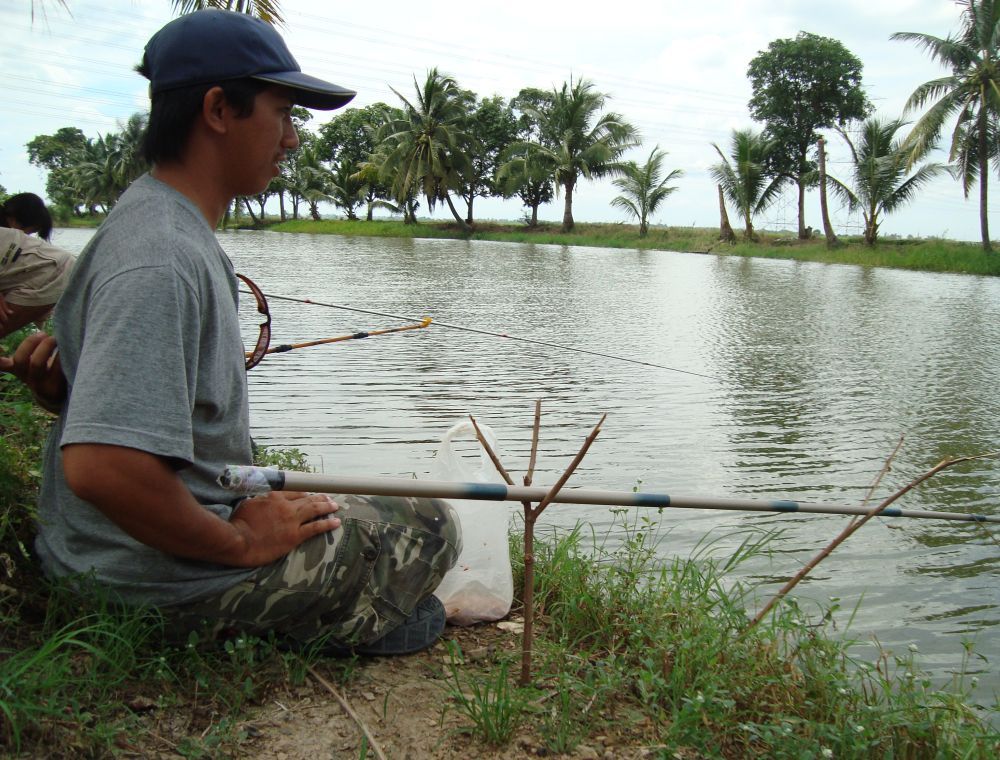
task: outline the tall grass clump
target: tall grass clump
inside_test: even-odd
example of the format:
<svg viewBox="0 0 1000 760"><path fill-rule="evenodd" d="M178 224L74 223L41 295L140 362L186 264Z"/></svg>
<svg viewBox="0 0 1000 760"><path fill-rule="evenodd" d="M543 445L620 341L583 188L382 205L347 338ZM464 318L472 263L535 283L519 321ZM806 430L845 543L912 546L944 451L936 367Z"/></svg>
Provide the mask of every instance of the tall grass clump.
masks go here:
<svg viewBox="0 0 1000 760"><path fill-rule="evenodd" d="M661 757L800 757L993 758L1000 750L1000 736L970 703L970 685L961 673L945 688L937 687L920 668L915 651L900 655L881 649L877 662L865 665L851 656L852 644L832 629L830 609L814 620L788 598L760 625L748 630L748 607L756 589L733 576L743 562L767 553L776 534L756 532L716 538L699 546L690 558L664 560L658 523L617 509L620 526L614 541L578 530L536 541L536 583L538 676L534 687L550 697L535 722L566 739L555 751L565 751L586 737L613 735L624 745L656 747Z"/></svg>

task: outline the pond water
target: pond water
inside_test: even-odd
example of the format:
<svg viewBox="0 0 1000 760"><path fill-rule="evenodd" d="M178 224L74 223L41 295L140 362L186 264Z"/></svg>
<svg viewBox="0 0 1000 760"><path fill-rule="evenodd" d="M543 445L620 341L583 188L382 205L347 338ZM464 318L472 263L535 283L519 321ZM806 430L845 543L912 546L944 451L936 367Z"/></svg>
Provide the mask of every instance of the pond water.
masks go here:
<svg viewBox="0 0 1000 760"><path fill-rule="evenodd" d="M265 292L541 340L683 370L691 374L434 325L425 329L272 355L249 374L254 437L263 444L302 448L316 468L327 473L427 477L442 434L470 412L496 432L507 468L519 476L527 466L534 402L542 400L542 433L536 484L554 483L604 411L608 421L569 485L712 496L860 503L902 435L904 442L875 494L882 498L946 458L1000 450L1000 279L679 253L453 241L352 238L234 231L219 235L238 270L252 277ZM796 590L803 606L814 613L836 598L841 629L861 601L846 635L859 640L858 657L873 658L872 636L901 655L916 643L922 665L943 681L961 665L964 640L989 660L969 664L981 679L976 695L988 703L1000 688L1000 549L997 529L956 522L876 519L840 547ZM721 557L751 528L782 531L769 558L752 561L740 571L767 595L842 530L847 517L694 511L646 511L661 528L663 556L688 556L701 541L716 540ZM898 507L1000 514L1000 462L982 459L945 471L902 499ZM402 325L399 319L271 298L274 345ZM546 524L566 528L584 520L601 536L621 536L620 521L605 507L554 505L545 513ZM91 233L61 229L55 242L78 251ZM255 340L257 319L250 298L241 314L248 346Z"/></svg>

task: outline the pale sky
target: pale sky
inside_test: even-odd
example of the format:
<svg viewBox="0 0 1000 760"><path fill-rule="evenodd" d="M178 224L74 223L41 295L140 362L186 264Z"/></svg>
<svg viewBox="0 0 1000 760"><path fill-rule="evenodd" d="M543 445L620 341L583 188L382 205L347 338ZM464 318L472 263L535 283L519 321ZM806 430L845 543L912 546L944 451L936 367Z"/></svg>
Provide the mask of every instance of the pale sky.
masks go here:
<svg viewBox="0 0 1000 760"><path fill-rule="evenodd" d="M773 39L795 36L801 30L838 39L864 63L864 86L879 115L896 118L916 85L948 73L912 44L888 40L893 31L918 31L944 36L958 28L959 8L952 0L723 0L712 3L634 0L619 6L565 1L456 4L439 0L335 3L328 0L282 0L287 24L280 30L304 71L359 91L353 105L361 106L380 101L399 104L390 86L408 97L429 68L436 67L481 96L499 94L508 99L525 86L550 89L573 77L586 78L611 97L608 105L638 127L645 142L628 157L643 162L656 144L668 152L667 167L685 170L677 190L651 221L656 224L710 226L718 225L717 195L706 169L718 160L712 142L727 150L733 128L760 127L749 118L747 65ZM30 16L30 0L5 0L0 11L3 44L0 59L6 82L0 137L0 183L10 191L44 192L44 173L29 164L24 146L32 137L75 125L90 137L115 130L134 112L147 109L146 81L133 71L147 39L173 16L171 0L69 0L71 14L47 0L44 15ZM881 233L977 240L979 235L977 194L965 201L960 184L947 176L926 189L911 206L885 219ZM574 202L576 221L630 221L608 204L617 191L606 181L580 183ZM788 188L782 201L755 221L757 228L796 228L794 188ZM477 218L518 219L523 213L518 201L476 200ZM830 173L847 181L844 150L839 136L830 135ZM841 232L859 233L860 218L834 207L834 223ZM807 196L806 223L820 229L818 199ZM562 197L540 209L542 219L561 220ZM994 239L1000 234L1000 213L990 218ZM312 127L331 116L317 112Z"/></svg>

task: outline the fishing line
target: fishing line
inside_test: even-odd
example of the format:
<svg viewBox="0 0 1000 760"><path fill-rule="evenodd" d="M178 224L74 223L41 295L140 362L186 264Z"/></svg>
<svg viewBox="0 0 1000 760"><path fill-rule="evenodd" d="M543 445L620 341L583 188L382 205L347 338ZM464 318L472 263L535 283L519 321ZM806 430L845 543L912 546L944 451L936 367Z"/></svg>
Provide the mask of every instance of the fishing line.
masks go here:
<svg viewBox="0 0 1000 760"><path fill-rule="evenodd" d="M506 338L512 340L574 352L592 355L604 358L656 368L721 382L721 379L717 377L664 365L556 343L537 339L486 330L434 320L434 326L474 333L488 336ZM383 312L312 300L265 293L268 299L280 300L321 306L408 321L421 321L416 318ZM240 291L249 295L249 291Z"/></svg>

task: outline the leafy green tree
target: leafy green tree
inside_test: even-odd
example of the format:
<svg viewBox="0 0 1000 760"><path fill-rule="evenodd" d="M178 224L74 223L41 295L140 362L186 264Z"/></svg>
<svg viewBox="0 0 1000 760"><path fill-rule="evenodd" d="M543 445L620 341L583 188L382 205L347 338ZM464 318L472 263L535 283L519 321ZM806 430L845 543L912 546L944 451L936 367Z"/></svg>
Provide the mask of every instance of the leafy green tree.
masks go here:
<svg viewBox="0 0 1000 760"><path fill-rule="evenodd" d="M468 113L465 128L470 137L469 152L469 169L463 174L460 193L467 205L466 223L471 225L473 221L473 203L476 197L485 197L503 194L496 180L503 155L508 146L518 138L518 125L510 105L499 95L477 100L474 93L466 91Z"/></svg>
<svg viewBox="0 0 1000 760"><path fill-rule="evenodd" d="M874 246L882 218L913 200L918 190L933 178L948 170L944 166L934 163L921 166L908 177L908 163L912 157L911 153L895 135L906 123L899 119L885 121L870 117L861 127L859 141L857 147L844 129L839 130L850 149L852 157L852 188L832 177L827 178L834 192L847 202L852 210L860 209L865 222L864 242Z"/></svg>
<svg viewBox="0 0 1000 760"><path fill-rule="evenodd" d="M608 96L595 90L592 82L584 79L575 83L571 80L539 104L538 108L528 105L523 109L539 126L539 136L535 142L525 142L515 148L512 157L516 157L519 148L522 156L534 152L534 161L546 163L555 182L564 191L563 231L570 231L574 228L573 207L574 191L581 176L588 179L620 175L622 171L621 156L629 149L639 144L637 129L614 112L602 113Z"/></svg>
<svg viewBox="0 0 1000 760"><path fill-rule="evenodd" d="M771 171L786 177L798 186L798 237L809 237L805 219L805 191L811 177L815 176L815 164L809 156L819 137L818 130L844 124L851 120L864 118L872 108L862 89L862 62L836 40L801 31L795 38L777 39L751 61L747 72L754 93L748 104L752 118L765 124L765 133L782 148L771 153Z"/></svg>
<svg viewBox="0 0 1000 760"><path fill-rule="evenodd" d="M392 197L402 204L417 193L424 196L431 211L438 201L444 201L458 224L466 231L470 228L455 207L450 193L461 189L462 177L470 168L468 149L470 138L465 129L467 115L460 90L455 79L434 69L429 70L422 86L414 79L416 98L414 104L393 89L404 105L397 118L389 118L380 129L377 138L378 144L371 160L381 177L389 181Z"/></svg>
<svg viewBox="0 0 1000 760"><path fill-rule="evenodd" d="M538 209L540 205L551 202L554 197L554 188L550 162L536 150L534 146L529 145L520 150L518 154L503 163L498 172L498 186L505 197L517 196L530 211L527 221L528 227L536 227L538 223Z"/></svg>
<svg viewBox="0 0 1000 760"><path fill-rule="evenodd" d="M716 144L712 144L723 161L710 167L710 174L721 188L724 195L736 208L744 220L744 237L748 240L756 240L751 217L760 213L776 200L783 179L768 173L768 163L776 144L770 137L747 130L733 130L729 159Z"/></svg>
<svg viewBox="0 0 1000 760"><path fill-rule="evenodd" d="M510 144L501 157L501 163L497 173L497 186L503 197L519 197L523 204L531 210L527 220L528 227L537 227L539 206L552 201L554 197L553 171L549 159L537 150L536 146L543 143L553 150L557 147L557 139L542 133L541 115L551 108L554 93L534 88L524 88L510 102L510 107L516 118L519 140Z"/></svg>
<svg viewBox="0 0 1000 760"><path fill-rule="evenodd" d="M631 161L624 164L622 176L613 180L613 184L623 193L611 201L612 207L623 209L638 220L640 237L645 237L648 232L648 219L677 188L667 184L683 176L683 170L676 169L663 176L663 160L667 154L656 146L650 154L645 164L641 166Z"/></svg>
<svg viewBox="0 0 1000 760"><path fill-rule="evenodd" d="M949 160L956 163L956 170L967 198L973 184L978 180L982 247L986 251L992 251L988 221L988 184L989 162L997 160L997 122L1000 117L1000 0L957 0L962 9L961 26L958 35L942 38L918 32L901 32L891 35L891 39L914 42L936 60L951 70L950 75L920 84L907 100L904 113L932 104L916 123L906 141L906 145L911 151L911 165L938 139L948 121L955 117L955 126L952 132Z"/></svg>
<svg viewBox="0 0 1000 760"><path fill-rule="evenodd" d="M68 170L77 162L79 153L87 146L88 139L78 127L64 127L49 135L38 135L26 144L29 162L33 165L47 170L46 183L46 195L53 204L70 212L75 211L80 204Z"/></svg>

